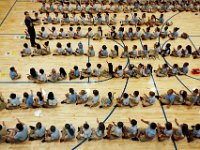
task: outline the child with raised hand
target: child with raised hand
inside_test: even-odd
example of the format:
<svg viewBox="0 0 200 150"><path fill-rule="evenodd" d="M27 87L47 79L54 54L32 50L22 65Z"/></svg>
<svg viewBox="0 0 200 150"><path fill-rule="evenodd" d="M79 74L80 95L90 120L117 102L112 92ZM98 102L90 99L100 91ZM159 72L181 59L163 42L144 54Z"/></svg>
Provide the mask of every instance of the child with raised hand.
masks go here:
<svg viewBox="0 0 200 150"><path fill-rule="evenodd" d="M40 140L44 138L45 136L46 129L45 128L42 124L41 122L37 122L35 128L34 126L30 126L30 130L31 128L29 135L29 141L38 140Z"/></svg>
<svg viewBox="0 0 200 150"><path fill-rule="evenodd" d="M26 141L28 137L28 129L27 125L22 122L18 119L17 118L18 123L16 124L16 128L10 130L9 136L8 134L6 137L6 142L9 143L21 143Z"/></svg>
<svg viewBox="0 0 200 150"><path fill-rule="evenodd" d="M186 137L188 140L189 134L188 125L184 123L183 124L179 124L177 119L175 119L175 121L176 125L180 128L176 129L175 128L172 136L172 138L173 140L178 141L184 139Z"/></svg>
<svg viewBox="0 0 200 150"><path fill-rule="evenodd" d="M165 127L161 126L158 122L157 126L158 138L159 141L163 141L169 139L171 136L172 138L173 133L173 129L172 124L171 122L167 122L165 125Z"/></svg>
<svg viewBox="0 0 200 150"><path fill-rule="evenodd" d="M156 123L143 120L143 119L140 120L146 124L148 124L148 128L140 130L138 132L136 137L142 142L153 140L155 137L157 132L156 128L157 130L157 126Z"/></svg>
<svg viewBox="0 0 200 150"><path fill-rule="evenodd" d="M65 103L68 104L76 103L78 97L76 92L75 92L73 88L69 88L69 93L68 93L64 96L67 98L60 103L63 104Z"/></svg>
<svg viewBox="0 0 200 150"><path fill-rule="evenodd" d="M116 125L115 122L112 123L114 124L109 124L107 128L107 134L104 138L104 139L108 139L113 140L114 139L121 138L123 135L124 126L123 122L118 122Z"/></svg>
<svg viewBox="0 0 200 150"><path fill-rule="evenodd" d="M72 69L69 73L69 80L75 79L80 77L80 72L78 68L78 66L74 66L73 71Z"/></svg>
<svg viewBox="0 0 200 150"><path fill-rule="evenodd" d="M17 80L21 78L21 75L17 73L17 69L16 71L15 67L10 67L9 78L10 76L11 80Z"/></svg>
<svg viewBox="0 0 200 150"><path fill-rule="evenodd" d="M45 142L51 142L58 141L60 138L60 133L58 129L53 125L51 126L50 127L47 131L43 140L42 139L43 144Z"/></svg>
<svg viewBox="0 0 200 150"><path fill-rule="evenodd" d="M102 98L101 102L101 106L100 104L99 108L107 108L112 106L114 98L114 95L117 93L113 92L115 93L109 92L108 93L108 97L106 98Z"/></svg>
<svg viewBox="0 0 200 150"><path fill-rule="evenodd" d="M7 104L6 109L10 110L19 108L20 104L20 99L15 93L11 93L10 95L10 99L8 99L8 103Z"/></svg>
<svg viewBox="0 0 200 150"><path fill-rule="evenodd" d="M155 94L152 90L151 92L150 90L149 95L148 97L145 93L143 97L141 97L143 107L147 107L153 105L155 103L156 97L155 99Z"/></svg>
<svg viewBox="0 0 200 150"><path fill-rule="evenodd" d="M92 128L92 133L90 141L91 140L99 140L103 139L104 136L105 126L103 122L99 122L98 118L97 121L98 126L95 130L95 128Z"/></svg>
<svg viewBox="0 0 200 150"><path fill-rule="evenodd" d="M83 106L87 107L91 107L89 108L94 107L95 107L99 105L100 101L100 97L99 92L98 90L93 90L93 95L94 95L92 99L93 100L89 99L89 101Z"/></svg>
<svg viewBox="0 0 200 150"><path fill-rule="evenodd" d="M79 93L77 100L76 105L81 104L83 104L87 102L88 100L87 92L85 90L81 90Z"/></svg>
<svg viewBox="0 0 200 150"><path fill-rule="evenodd" d="M29 48L27 43L24 43L23 47L24 45L24 48L21 52L21 57L24 57L32 55L31 54L31 49Z"/></svg>
<svg viewBox="0 0 200 150"><path fill-rule="evenodd" d="M64 142L71 141L75 139L75 127L71 124L67 124L69 123L65 124L65 125L61 131L62 135L60 139L60 142Z"/></svg>

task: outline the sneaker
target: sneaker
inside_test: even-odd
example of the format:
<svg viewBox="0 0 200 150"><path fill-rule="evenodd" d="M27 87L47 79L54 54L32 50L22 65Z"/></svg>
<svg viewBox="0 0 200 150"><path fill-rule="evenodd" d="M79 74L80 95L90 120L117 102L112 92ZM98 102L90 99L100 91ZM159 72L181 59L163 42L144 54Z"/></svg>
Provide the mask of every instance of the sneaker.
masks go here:
<svg viewBox="0 0 200 150"><path fill-rule="evenodd" d="M102 104L100 107L99 105L99 108L103 108Z"/></svg>

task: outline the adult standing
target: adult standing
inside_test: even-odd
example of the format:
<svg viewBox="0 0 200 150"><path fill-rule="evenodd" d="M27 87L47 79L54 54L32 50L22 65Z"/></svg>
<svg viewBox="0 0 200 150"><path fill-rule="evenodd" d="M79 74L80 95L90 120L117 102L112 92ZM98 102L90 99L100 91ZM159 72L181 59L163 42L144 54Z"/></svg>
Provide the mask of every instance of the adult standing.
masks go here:
<svg viewBox="0 0 200 150"><path fill-rule="evenodd" d="M32 47L36 46L37 43L35 41L36 36L35 29L33 24L34 20L29 16L29 12L25 11L24 13L25 17L25 20L24 21L26 26L28 30L29 36L30 34L30 39L31 45Z"/></svg>

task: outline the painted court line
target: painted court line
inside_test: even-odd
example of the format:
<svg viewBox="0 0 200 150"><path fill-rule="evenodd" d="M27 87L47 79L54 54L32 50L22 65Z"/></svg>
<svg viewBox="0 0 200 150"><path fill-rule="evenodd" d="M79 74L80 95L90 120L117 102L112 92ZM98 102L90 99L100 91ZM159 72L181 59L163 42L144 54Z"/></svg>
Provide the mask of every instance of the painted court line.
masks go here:
<svg viewBox="0 0 200 150"><path fill-rule="evenodd" d="M6 14L6 16L5 16L0 24L0 28L8 16L15 5L17 1L18 0L15 0L15 1L11 7Z"/></svg>

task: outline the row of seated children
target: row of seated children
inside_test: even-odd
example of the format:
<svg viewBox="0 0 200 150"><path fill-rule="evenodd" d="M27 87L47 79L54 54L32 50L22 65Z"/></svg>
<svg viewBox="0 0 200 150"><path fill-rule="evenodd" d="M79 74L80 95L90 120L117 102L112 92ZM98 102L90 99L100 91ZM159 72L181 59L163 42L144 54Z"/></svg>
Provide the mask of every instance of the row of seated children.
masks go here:
<svg viewBox="0 0 200 150"><path fill-rule="evenodd" d="M150 40L155 39L160 37L165 38L169 37L172 41L173 40L179 37L179 35L177 31L180 29L178 28L174 28L173 32L166 30L163 32L162 33L159 27L155 28L153 34L150 30L152 29L149 27L147 27L145 31L143 28L143 34L140 27L136 27L136 31L134 32L132 27L131 27L126 31L125 32L124 27L120 27L117 32L115 26L112 26L110 31L109 32L105 34L106 39L114 39L119 40L117 39L126 40L135 40L139 39L146 40ZM69 31L65 32L63 28L60 28L59 33L57 32L56 27L51 27L53 28L49 29L50 33L49 34L45 28L46 27L41 27L41 32L40 30L37 34L37 39L41 40L45 40L50 39L50 40L57 39L67 39L71 38L75 39L88 38L88 37L94 40L99 40L103 39L104 35L103 36L103 31L101 27L98 27L96 34L95 32L94 34L91 27L88 27L88 29L86 33L83 33L81 28L79 25L76 30L75 32L73 28L74 27L69 27ZM189 36L185 33L182 33L180 37L182 38L186 38ZM27 31L25 31L26 37L28 40L30 37Z"/></svg>
<svg viewBox="0 0 200 150"><path fill-rule="evenodd" d="M184 50L182 47L182 45L178 45L176 49L174 48L170 55L170 56L177 57L190 57L192 55L194 59L199 58L200 58L199 56L200 54L200 46L199 48L199 49L198 49L194 51L192 51L192 47L189 45L186 46Z"/></svg>
<svg viewBox="0 0 200 150"><path fill-rule="evenodd" d="M110 107L114 105L114 107L130 107L130 108L138 106L141 100L141 102L143 107L147 107L152 106L156 103L156 99L158 99L162 105L167 105L167 108L169 108L173 105L187 105L189 109L190 107L191 109L194 105L199 106L200 106L200 89L194 89L190 95L184 90L180 90L178 93L172 89L170 89L164 94L162 94L158 96L155 95L155 92L151 91L147 94L142 95L141 97L139 91L134 91L133 94L123 93L122 97L118 97L116 98L113 96L117 93L108 92L108 94L106 97L104 96L101 97L99 91L97 90L93 90L92 94L94 95L92 96L89 95L86 90L82 90L77 94L75 90L73 88L69 88L69 92L65 95L65 99L60 103L63 104L75 104L77 105L84 104L85 107L93 107L106 108ZM36 93L36 98L34 98L32 90L30 95L26 92L24 92L22 102L20 105L20 99L15 93L11 93L7 103L5 101L2 95L3 94L0 94L1 102L1 110L5 108L11 110L20 108L24 109L33 108L52 108L57 106L57 101L53 93L54 92L49 92L48 97L47 95L47 100L45 101L44 95L41 90ZM116 102L113 101L115 100Z"/></svg>
<svg viewBox="0 0 200 150"><path fill-rule="evenodd" d="M154 13L158 11L162 13L165 12L174 11L172 12L179 11L186 11L197 12L199 9L199 2L194 0L195 2L191 0L187 2L188 1L183 1L179 3L178 1L174 0L168 1L170 2L162 1L164 2L156 1L147 2L141 6L140 2L136 1L132 2L130 1L125 4L125 3L118 1L120 2L113 3L115 2L110 2L108 6L103 2L99 3L101 4L96 4L97 0L93 0L95 1L85 2L83 6L78 2L77 2L75 7L73 7L68 1L65 5L63 2L56 3L57 6L53 5L50 1L49 6L49 7L44 3L41 4L43 5L39 8L40 13L51 12L57 12L64 13L62 12L75 13L79 13L83 12L88 13L93 13L104 12L115 13L122 12L129 13L133 11L135 12L140 10L141 12L145 12Z"/></svg>
<svg viewBox="0 0 200 150"><path fill-rule="evenodd" d="M189 63L185 62L182 67L179 67L178 64L174 64L171 68L168 64L163 64L161 68L160 64L157 70L154 70L154 73L155 71L157 77L164 77L168 76L169 77L179 75L186 75L188 73L189 69Z"/></svg>
<svg viewBox="0 0 200 150"><path fill-rule="evenodd" d="M97 68L93 70L92 67L91 63L86 63L86 68L85 68L80 71L79 70L78 66L74 66L72 70L70 70L69 75L69 80L80 78L81 80L85 78L92 77L99 77L97 78L104 77L127 78L131 78L132 77L136 78L145 77L149 77L152 73L153 68L151 64L147 64L147 66L144 65L140 63L138 66L132 65L134 64L129 64L127 69L125 71L121 65L118 65L113 71L113 67L112 63L108 63L108 69L103 69L101 64L97 64ZM35 83L58 82L57 81L65 80L67 78L67 74L64 68L60 66L59 73L57 73L56 69L52 69L51 74L47 77L43 69L40 69L39 72L40 74L33 68L30 69L30 73L27 77L27 78ZM189 62L188 64L187 62L183 64L183 67L179 67L178 64L174 64L171 68L166 64L163 64L161 68L160 65L157 70L153 70L155 71L157 77L164 77L168 76L169 77L179 75L186 75L189 71ZM21 78L21 75L19 75L14 67L12 67L11 66L9 75L12 80L16 80Z"/></svg>
<svg viewBox="0 0 200 150"><path fill-rule="evenodd" d="M188 95L186 91L182 90L179 91L179 93L175 92L173 89L169 89L166 94L163 94L159 96L155 96L155 92L151 91L147 95L145 94L142 96L139 95L139 91L135 91L131 94L124 93L122 97L117 97L115 107L133 107L138 106L140 100L141 100L142 106L145 107L151 106L155 104L156 100L157 97L159 101L160 101L162 105L169 105L166 107L170 108L171 105L186 105L190 107L188 108L192 108L195 104L196 105L200 106L200 91L197 89L193 90L192 94ZM116 93L108 92L108 96L107 98L103 97L100 101L100 95L98 90L93 90L93 97L89 96L87 96L87 92L83 90L79 93L79 95L75 92L73 88L70 88L68 93L64 96L67 98L60 103L63 104L65 103L68 104L76 103L76 105L81 104L86 104L83 106L88 107L95 107L99 106L99 108L104 108L111 107L113 104L114 98L115 100L114 95Z"/></svg>
<svg viewBox="0 0 200 150"><path fill-rule="evenodd" d="M53 18L50 16L48 12L47 11L46 16L43 20L43 23L46 24L52 23L52 24L71 25L71 26L74 25L115 25L118 23L117 14L113 14L113 18L112 16L111 19L109 13L105 13L105 18L104 20L101 13L98 13L96 17L91 14L91 13L87 15L85 13L81 13L80 15L80 19L78 18L76 14L72 14L72 17L68 17L70 16L66 13L63 13L63 18L61 19L58 14L59 13L55 13L55 17ZM138 18L136 13L135 12L131 19L129 19L129 15L125 15L125 19L122 21L120 21L121 25L138 25L136 26L146 25L152 27L156 25L159 26L163 24L164 22L164 14L161 14L159 18L155 18L157 17L154 15L147 19L146 17L146 13L143 13L141 18ZM171 23L167 23L166 25L172 25L172 21Z"/></svg>
<svg viewBox="0 0 200 150"><path fill-rule="evenodd" d="M29 126L30 130L29 132L28 126L17 118L18 123L17 123L15 128L8 128L4 121L0 127L0 131L1 143L5 142L10 143L20 143L24 142L28 139L29 141L40 140L43 142L57 142L55 141L65 142L74 141L75 139L82 140L86 139L90 141L93 140L97 140L106 139L111 140L123 138L124 139L130 139L134 141L139 141L143 142L152 141L157 136L159 142L164 141L170 139L170 138L176 141L183 140L181 139L187 138L187 141L190 142L200 138L200 124L196 124L189 129L188 125L184 123L180 124L176 118L175 122L178 128L174 128L171 122L168 122L163 126L159 123L152 122L141 119L142 122L149 126L145 128L138 128L137 121L134 119L128 118L129 122L129 125L124 125L124 123L120 121L117 123L113 122L106 128L104 123L97 120L97 127L92 128L87 121L80 127L79 126L77 132L74 126L72 124L68 123L65 124L61 131L54 125L51 125L49 129L46 129L44 125L40 122L37 122L35 126Z"/></svg>
<svg viewBox="0 0 200 150"><path fill-rule="evenodd" d="M79 17L74 13L71 17L66 13L63 13L63 17L61 18L60 18L58 13L55 13L55 17L53 18L50 16L48 12L46 14L46 17L42 20L44 24L50 24L48 23L56 24L67 25L72 25L70 26L77 25L108 25L106 24L112 25L116 25L117 23L117 15L115 14L110 18L108 13L105 14L105 20L102 19L102 16L99 12L96 17L91 14L86 15L86 14L82 12Z"/></svg>
<svg viewBox="0 0 200 150"><path fill-rule="evenodd" d="M161 38L165 38L169 37L170 40L174 40L178 38L179 36L178 30L180 29L176 27L172 30L174 31L168 31L168 26L165 27L163 32L161 31L159 27L157 27L155 28L153 33L149 30L151 30L151 27L147 27L146 30L143 29L144 34L143 32L142 34L141 27L136 27L136 31L134 32L133 33L133 29L134 28L130 27L127 32L126 30L125 32L124 27L120 27L117 33L116 28L115 26L112 26L110 30L112 30L107 34L105 34L107 40L108 39L113 39L130 40L135 40L139 39L146 40L150 40L155 39L161 37ZM182 38L186 39L188 37L187 33L182 33L180 36Z"/></svg>
<svg viewBox="0 0 200 150"><path fill-rule="evenodd" d="M38 91L34 97L34 95L32 89L30 93L25 92L24 91L22 100L20 103L20 97L16 94L15 93L11 93L9 98L7 102L5 100L1 92L0 96L1 102L1 110L5 108L9 110L17 109L20 108L24 109L33 108L42 108L40 107L47 108L53 108L57 106L57 101L55 97L53 92L49 92L47 96L47 98L45 98L43 93L42 90Z"/></svg>

